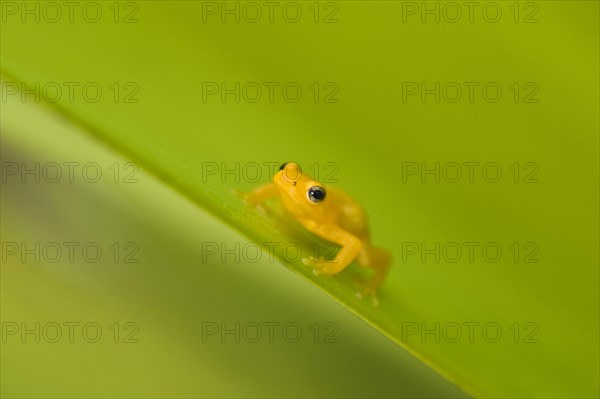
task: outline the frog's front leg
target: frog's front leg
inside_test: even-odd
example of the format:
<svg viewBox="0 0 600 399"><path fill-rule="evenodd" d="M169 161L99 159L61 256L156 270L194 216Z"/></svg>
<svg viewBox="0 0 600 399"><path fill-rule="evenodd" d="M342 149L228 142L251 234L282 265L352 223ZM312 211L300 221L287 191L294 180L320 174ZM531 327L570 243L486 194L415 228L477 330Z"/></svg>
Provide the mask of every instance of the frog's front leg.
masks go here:
<svg viewBox="0 0 600 399"><path fill-rule="evenodd" d="M313 258L305 259L304 263L314 267L314 274L335 274L345 269L356 257L362 249L362 242L355 236L335 225L317 226L311 223L304 224L311 232L327 240L335 243L341 246L341 248L334 259L330 260L321 259L317 260Z"/></svg>
<svg viewBox="0 0 600 399"><path fill-rule="evenodd" d="M269 199L276 196L278 193L277 187L272 183L267 183L260 186L244 196L244 199L249 206L252 207L263 203Z"/></svg>

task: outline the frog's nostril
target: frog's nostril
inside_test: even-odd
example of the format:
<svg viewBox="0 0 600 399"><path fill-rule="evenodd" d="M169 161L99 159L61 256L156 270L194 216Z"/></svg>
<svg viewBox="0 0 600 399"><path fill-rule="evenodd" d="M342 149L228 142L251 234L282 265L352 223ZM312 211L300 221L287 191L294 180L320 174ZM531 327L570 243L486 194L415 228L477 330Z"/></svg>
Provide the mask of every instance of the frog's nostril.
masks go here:
<svg viewBox="0 0 600 399"><path fill-rule="evenodd" d="M282 164L281 164L279 168L280 171L284 169L288 163L287 162Z"/></svg>

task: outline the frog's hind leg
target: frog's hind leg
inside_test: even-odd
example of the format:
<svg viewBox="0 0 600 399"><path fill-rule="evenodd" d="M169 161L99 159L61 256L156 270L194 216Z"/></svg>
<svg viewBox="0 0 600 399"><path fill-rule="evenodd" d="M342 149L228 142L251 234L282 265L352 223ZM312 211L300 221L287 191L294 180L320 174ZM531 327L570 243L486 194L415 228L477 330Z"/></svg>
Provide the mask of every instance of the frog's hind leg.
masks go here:
<svg viewBox="0 0 600 399"><path fill-rule="evenodd" d="M357 258L358 264L362 267L368 267L374 269L374 273L373 275L365 287L364 292L359 293L361 297L365 294L369 294L374 296L377 290L383 282L391 265L392 259L391 255L387 250L364 243L363 247Z"/></svg>
<svg viewBox="0 0 600 399"><path fill-rule="evenodd" d="M362 243L360 239L348 232L336 226L315 226L304 223L305 227L322 238L338 244L341 248L333 260L317 260L308 258L302 261L305 263L317 268L313 271L317 274L335 274L345 269L357 256L362 250Z"/></svg>

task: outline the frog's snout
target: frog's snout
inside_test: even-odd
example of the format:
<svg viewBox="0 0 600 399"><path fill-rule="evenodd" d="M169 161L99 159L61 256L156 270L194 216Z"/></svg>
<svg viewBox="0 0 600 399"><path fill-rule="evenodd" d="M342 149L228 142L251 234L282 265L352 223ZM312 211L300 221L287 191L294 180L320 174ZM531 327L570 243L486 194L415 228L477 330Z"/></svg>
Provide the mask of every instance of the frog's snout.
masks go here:
<svg viewBox="0 0 600 399"><path fill-rule="evenodd" d="M276 184L285 185L289 185L296 186L297 182L301 181L304 177L301 167L295 162L285 162L279 166L279 171L275 174L274 181Z"/></svg>

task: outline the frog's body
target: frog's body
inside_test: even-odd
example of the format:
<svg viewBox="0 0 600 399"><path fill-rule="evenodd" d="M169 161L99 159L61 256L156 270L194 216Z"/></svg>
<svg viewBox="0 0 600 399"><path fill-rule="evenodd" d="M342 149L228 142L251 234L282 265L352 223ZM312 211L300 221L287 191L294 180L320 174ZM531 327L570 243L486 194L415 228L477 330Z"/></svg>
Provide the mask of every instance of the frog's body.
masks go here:
<svg viewBox="0 0 600 399"><path fill-rule="evenodd" d="M391 262L391 257L387 251L373 246L370 241L370 234L365 211L356 201L339 189L331 188L325 189L324 185L305 174L295 162L281 165L272 182L259 187L245 197L251 207L278 195L287 212L308 230L324 239L338 244L341 248L333 260L316 259L312 257L304 257L304 263L314 268L315 274L334 274L344 270L355 258L360 266L373 268L375 273L365 292L373 293L381 285Z"/></svg>

